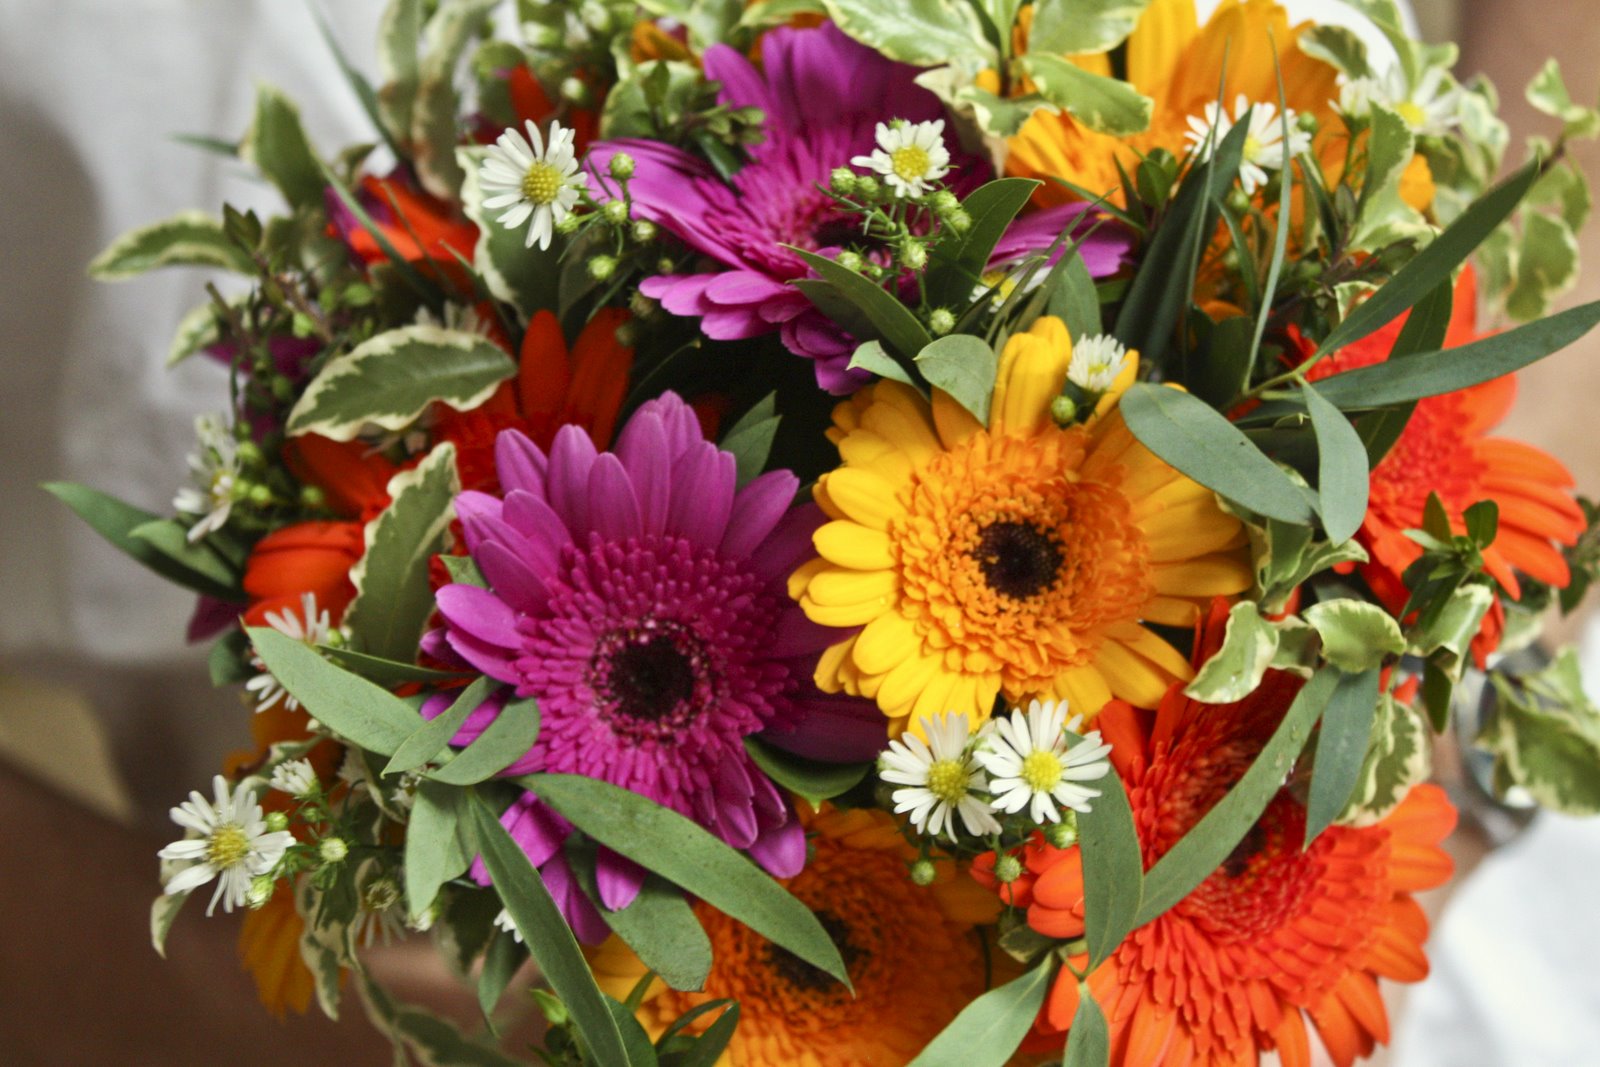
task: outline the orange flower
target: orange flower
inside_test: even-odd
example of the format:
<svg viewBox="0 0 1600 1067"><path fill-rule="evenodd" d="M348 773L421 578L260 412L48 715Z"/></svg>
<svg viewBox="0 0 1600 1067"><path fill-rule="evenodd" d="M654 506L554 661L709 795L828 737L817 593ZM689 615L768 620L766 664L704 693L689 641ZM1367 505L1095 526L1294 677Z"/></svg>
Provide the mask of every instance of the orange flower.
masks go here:
<svg viewBox="0 0 1600 1067"><path fill-rule="evenodd" d="M266 612L289 609L299 614L302 593L315 593L319 608L328 610L335 625L356 592L348 574L364 552L364 528L361 522L324 522L312 521L285 526L263 537L254 547L246 564L244 587L253 602L244 617L249 625L264 625Z"/></svg>
<svg viewBox="0 0 1600 1067"><path fill-rule="evenodd" d="M908 878L907 865L916 856L887 812L863 810L826 810L807 819L814 852L804 871L785 885L814 911L839 948L855 988L854 996L839 983L703 903L695 908L713 944L713 967L704 992L678 992L656 983L640 1008L639 1019L654 1037L686 1011L717 997L737 997L741 1010L739 1026L722 1062L736 1067L851 1067L906 1064L981 990L984 970L974 924L994 919L996 901L947 865L934 887L919 888ZM596 950L591 959L603 988L623 998L645 968L614 938ZM704 1018L691 1027L704 1029Z"/></svg>
<svg viewBox="0 0 1600 1067"><path fill-rule="evenodd" d="M632 366L633 350L616 339L617 329L630 319L626 309L604 307L584 326L570 352L555 315L546 310L534 314L522 341L517 378L505 383L483 404L465 413L444 407L434 430L439 438L456 444L458 470L464 489L495 490L494 441L502 429L517 427L543 448L547 448L562 425L574 424L586 430L598 449L607 447L614 431Z"/></svg>
<svg viewBox="0 0 1600 1067"><path fill-rule="evenodd" d="M284 447L283 458L293 474L302 482L323 490L328 508L343 518L358 518L364 522L374 517L390 504L386 485L399 468L361 441L338 442L314 433L293 437Z"/></svg>
<svg viewBox="0 0 1600 1067"><path fill-rule="evenodd" d="M1372 559L1361 571L1377 595L1394 611L1404 605L1407 594L1400 576L1422 551L1403 531L1420 528L1429 495L1437 491L1457 531L1464 529L1462 513L1475 502L1492 499L1499 507L1499 528L1495 541L1484 553L1485 568L1514 600L1520 597L1519 573L1560 588L1570 580L1569 568L1557 545L1572 545L1585 528L1584 515L1570 494L1574 479L1557 459L1524 443L1488 435L1505 416L1515 397L1515 376L1509 375L1470 388L1421 400L1396 444L1372 473L1369 509L1358 538ZM1313 380L1387 360L1406 318L1402 316L1378 332L1316 363L1307 374ZM1444 344L1453 348L1483 336L1475 330L1475 274L1468 268L1456 284L1454 308Z"/></svg>
<svg viewBox="0 0 1600 1067"><path fill-rule="evenodd" d="M466 280L456 256L472 261L478 238L478 227L461 216L449 205L401 181L384 179L369 175L361 179L358 195L380 233L402 259L413 264L437 263L453 280ZM389 258L372 233L359 223L343 228L330 221L329 236L341 237L355 255L368 265L385 262Z"/></svg>
<svg viewBox="0 0 1600 1067"><path fill-rule="evenodd" d="M511 70L507 79L509 95L516 118L515 126L520 128L529 120L542 127L553 118L560 119L564 125L574 129L574 150L581 157L598 134L599 124L599 104L592 108L581 108L553 103L542 85L527 66L517 66ZM486 143L500 132L496 129L488 136ZM581 80L590 81L580 72L578 76Z"/></svg>
<svg viewBox="0 0 1600 1067"><path fill-rule="evenodd" d="M1456 814L1440 788L1422 784L1387 818L1368 828L1330 827L1302 852L1306 811L1288 788L1281 790L1224 865L1168 912L1136 931L1088 980L1111 1025L1113 1066L1254 1065L1265 1050L1276 1049L1285 1067L1311 1067L1307 1018L1339 1067L1346 1067L1388 1038L1388 1022L1376 980L1419 981L1429 969L1422 947L1428 923L1411 894L1448 880L1453 863L1438 845L1454 826ZM1113 744L1113 760L1126 785L1148 868L1176 843L1243 775L1275 729L1303 681L1289 672L1270 671L1255 694L1223 708L1191 701L1174 685L1154 716L1119 702L1104 710L1096 724ZM1027 874L1015 887L1033 929L1064 941L1083 936L1083 872L1077 847L1059 851L1039 841L1022 851ZM1035 1025L1058 1049L1078 1007L1078 982L1063 971ZM1200 647L1207 655L1221 644L1227 606L1216 605Z"/></svg>

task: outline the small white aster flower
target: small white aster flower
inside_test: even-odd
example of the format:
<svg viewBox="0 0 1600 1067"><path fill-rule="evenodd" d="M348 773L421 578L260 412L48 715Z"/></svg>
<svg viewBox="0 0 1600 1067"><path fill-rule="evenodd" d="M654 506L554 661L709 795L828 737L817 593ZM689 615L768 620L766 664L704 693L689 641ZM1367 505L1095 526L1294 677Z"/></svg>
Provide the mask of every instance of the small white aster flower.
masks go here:
<svg viewBox="0 0 1600 1067"><path fill-rule="evenodd" d="M230 515L240 471L236 440L219 417L199 416L195 424L199 450L188 458L193 484L180 489L174 499L174 507L179 513L201 517L188 529L187 540L193 544L225 525Z"/></svg>
<svg viewBox="0 0 1600 1067"><path fill-rule="evenodd" d="M498 928L511 934L517 944L523 944L522 934L515 924L507 909L502 908L493 920L493 925Z"/></svg>
<svg viewBox="0 0 1600 1067"><path fill-rule="evenodd" d="M1110 771L1106 757L1112 746L1101 743L1100 731L1091 731L1074 745L1067 734L1081 725L1081 715L1065 722L1066 702L1041 702L1034 700L1026 712L1015 708L1009 718L996 719L987 726L974 756L991 775L992 808L1012 814L1031 804L1030 817L1036 824L1060 822L1058 804L1082 813L1091 810L1089 801L1100 792L1077 783L1102 779Z"/></svg>
<svg viewBox="0 0 1600 1067"><path fill-rule="evenodd" d="M297 798L304 798L314 793L320 784L315 771L309 761L304 759L294 759L278 765L274 770L269 780L270 788Z"/></svg>
<svg viewBox="0 0 1600 1067"><path fill-rule="evenodd" d="M1088 393L1104 393L1110 389L1126 363L1127 351L1125 346L1108 334L1098 334L1081 339L1074 343L1067 373L1068 380Z"/></svg>
<svg viewBox="0 0 1600 1067"><path fill-rule="evenodd" d="M944 121L940 119L915 123L897 120L888 124L879 122L876 126L876 150L869 155L852 157L851 164L869 169L881 175L898 196L906 198L921 196L950 170L950 156L943 139Z"/></svg>
<svg viewBox="0 0 1600 1067"><path fill-rule="evenodd" d="M1409 84L1403 70L1398 65L1387 68L1381 75L1347 80L1340 85L1339 110L1352 119L1367 119L1374 104L1379 104L1399 114L1415 134L1445 137L1459 122L1459 107L1462 90L1445 69L1438 67L1429 68L1414 87Z"/></svg>
<svg viewBox="0 0 1600 1067"><path fill-rule="evenodd" d="M312 648L327 643L332 630L329 611L318 609L315 593L304 592L299 616L290 609L265 613L265 621L275 631ZM266 668L259 656L252 653L250 663L259 673L246 682L246 690L255 695L257 713L262 712L282 700L286 708L291 711L299 708L299 703Z"/></svg>
<svg viewBox="0 0 1600 1067"><path fill-rule="evenodd" d="M370 947L375 943L388 944L402 935L406 927L399 886L394 879L387 876L379 876L365 881L361 890L359 906L352 933L356 942L364 947Z"/></svg>
<svg viewBox="0 0 1600 1067"><path fill-rule="evenodd" d="M397 784L390 794L390 799L395 807L403 811L410 811L414 806L417 792L423 778L420 773L412 772L405 772L400 775Z"/></svg>
<svg viewBox="0 0 1600 1067"><path fill-rule="evenodd" d="M228 912L248 902L253 879L274 869L294 839L289 831L268 831L263 809L254 801L253 790L243 783L234 791L222 775L214 777L214 803L195 790L187 801L170 811L172 820L189 832L189 837L160 849L158 857L186 865L169 876L163 890L170 895L188 892L217 878L218 884L206 913L210 915L220 899Z"/></svg>
<svg viewBox="0 0 1600 1067"><path fill-rule="evenodd" d="M369 787L369 776L364 760L357 753L356 749L352 747L346 749L345 753L337 772L337 777L353 790Z"/></svg>
<svg viewBox="0 0 1600 1067"><path fill-rule="evenodd" d="M1000 826L974 792L987 789L988 782L968 751L969 727L966 714L950 713L937 716L921 716L928 742L908 733L891 743L879 759L879 772L884 781L901 786L892 793L896 813L907 813L918 832L937 837L943 830L955 839L955 817L958 812L967 830L976 836L1000 832Z"/></svg>
<svg viewBox="0 0 1600 1067"><path fill-rule="evenodd" d="M505 209L496 220L510 230L528 223L527 248L538 242L541 249L549 248L555 226L568 216L586 185L574 150L574 131L552 121L547 145L533 121L525 122L526 138L514 128L506 129L488 150L480 168L480 186L484 197L483 207L491 212Z"/></svg>
<svg viewBox="0 0 1600 1067"><path fill-rule="evenodd" d="M1303 153L1310 147L1310 135L1296 126L1296 115L1292 109L1287 110L1283 120L1279 119L1276 106L1270 103L1252 104L1242 93L1236 100L1231 117L1213 101L1205 105L1203 116L1189 116L1186 140L1199 150L1201 161L1208 160L1231 128L1249 112L1250 124L1243 148L1240 170L1241 185L1246 195L1252 195L1267 182L1267 171L1282 169L1286 160L1282 126L1285 120L1289 127L1288 159Z"/></svg>

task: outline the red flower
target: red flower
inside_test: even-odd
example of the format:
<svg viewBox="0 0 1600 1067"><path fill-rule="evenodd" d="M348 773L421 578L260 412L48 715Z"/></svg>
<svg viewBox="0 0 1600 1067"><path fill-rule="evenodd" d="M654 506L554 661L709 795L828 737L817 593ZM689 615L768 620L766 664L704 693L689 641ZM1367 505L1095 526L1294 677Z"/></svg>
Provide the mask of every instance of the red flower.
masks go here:
<svg viewBox="0 0 1600 1067"><path fill-rule="evenodd" d="M1439 788L1423 784L1383 821L1365 828L1330 827L1302 852L1306 811L1288 788L1280 791L1223 866L1165 914L1137 930L1089 977L1089 986L1109 1019L1114 1067L1255 1064L1265 1050L1276 1049L1286 1067L1310 1067L1308 1020L1339 1067L1346 1067L1389 1037L1378 978L1419 981L1429 969L1422 948L1428 923L1411 894L1446 881L1453 863L1438 846L1455 824L1455 812ZM1096 719L1127 789L1148 870L1242 777L1275 729L1303 682L1288 672L1270 671L1257 691L1235 705L1220 707L1191 701L1174 685L1155 715L1116 701ZM1083 872L1078 848L1057 850L1039 840L1023 849L1024 876L1011 887L1033 930L1067 941L1083 935ZM1078 1007L1078 982L1063 970L1036 1024L1036 1036L1059 1047ZM1200 645L1203 656L1220 646L1227 607L1218 603ZM975 867L974 876L993 885L992 875Z"/></svg>
<svg viewBox="0 0 1600 1067"><path fill-rule="evenodd" d="M258 541L246 564L244 587L252 602L244 617L249 626L265 625L265 613L290 609L298 616L303 592L315 593L318 608L327 609L335 625L356 593L348 573L364 553L364 526L359 522L304 522L280 528Z"/></svg>

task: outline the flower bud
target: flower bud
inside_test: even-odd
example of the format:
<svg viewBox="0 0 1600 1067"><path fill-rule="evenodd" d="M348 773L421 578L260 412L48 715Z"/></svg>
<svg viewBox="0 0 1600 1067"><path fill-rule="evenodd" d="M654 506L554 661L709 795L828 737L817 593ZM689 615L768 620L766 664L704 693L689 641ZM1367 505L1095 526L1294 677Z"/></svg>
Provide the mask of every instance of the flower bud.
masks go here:
<svg viewBox="0 0 1600 1067"><path fill-rule="evenodd" d="M960 200L954 193L947 189L941 189L934 193L929 200L928 203L932 210L941 217L946 217L961 208Z"/></svg>
<svg viewBox="0 0 1600 1067"><path fill-rule="evenodd" d="M576 232L583 223L583 217L576 214L568 214L555 224L555 232L565 235L570 235Z"/></svg>
<svg viewBox="0 0 1600 1067"><path fill-rule="evenodd" d="M299 492L299 500L302 506L308 509L322 509L326 503L326 493L320 488L313 485L304 485Z"/></svg>
<svg viewBox="0 0 1600 1067"><path fill-rule="evenodd" d="M929 316L929 331L936 336L941 336L948 333L956 325L956 317L949 309L940 307L933 310Z"/></svg>
<svg viewBox="0 0 1600 1067"><path fill-rule="evenodd" d="M281 811L274 811L266 814L265 823L268 830L272 832L280 832L288 829L289 821L287 814Z"/></svg>
<svg viewBox="0 0 1600 1067"><path fill-rule="evenodd" d="M949 213L945 218L945 223L955 234L962 234L968 231L972 224L972 219L969 213L962 209L958 209Z"/></svg>
<svg viewBox="0 0 1600 1067"><path fill-rule="evenodd" d="M856 191L861 198L868 200L876 199L881 193L881 186L875 177L868 175L857 176L856 185Z"/></svg>
<svg viewBox="0 0 1600 1067"><path fill-rule="evenodd" d="M612 177L621 180L631 178L635 170L635 159L630 155L622 151L612 156L608 166L609 172Z"/></svg>
<svg viewBox="0 0 1600 1067"><path fill-rule="evenodd" d="M652 242L657 235L657 226L649 220L640 219L633 223L631 230L634 240L642 244Z"/></svg>
<svg viewBox="0 0 1600 1067"><path fill-rule="evenodd" d="M1057 849L1067 849L1076 844L1078 836L1075 821L1066 820L1050 825L1045 831L1045 839L1053 847Z"/></svg>
<svg viewBox="0 0 1600 1067"><path fill-rule="evenodd" d="M629 206L624 200L609 200L601 208L603 214L607 221L615 225L619 225L629 220Z"/></svg>
<svg viewBox="0 0 1600 1067"><path fill-rule="evenodd" d="M928 886L933 883L937 875L935 865L927 858L923 857L914 862L910 870L911 881L918 886Z"/></svg>
<svg viewBox="0 0 1600 1067"><path fill-rule="evenodd" d="M271 505L275 499L271 489L266 485L258 483L252 486L249 496L250 503L259 507L266 507Z"/></svg>
<svg viewBox="0 0 1600 1067"><path fill-rule="evenodd" d="M247 906L254 910L261 908L270 901L275 889L275 880L269 875L259 875L253 879L249 887L246 899Z"/></svg>
<svg viewBox="0 0 1600 1067"><path fill-rule="evenodd" d="M1060 395L1052 400L1050 407L1051 418L1059 425L1066 426L1073 424L1077 420L1078 404L1072 397Z"/></svg>
<svg viewBox="0 0 1600 1067"><path fill-rule="evenodd" d="M245 466L258 466L265 462L265 457L260 447L252 440L247 439L239 442L236 449L236 455L240 463Z"/></svg>
<svg viewBox="0 0 1600 1067"><path fill-rule="evenodd" d="M589 260L587 266L588 272L592 278L598 281L604 281L613 276L617 268L617 261L614 257L607 255L596 255Z"/></svg>
<svg viewBox="0 0 1600 1067"><path fill-rule="evenodd" d="M348 845L344 840L338 837L323 838L318 847L319 856L325 864L336 864L342 862L348 855Z"/></svg>
<svg viewBox="0 0 1600 1067"><path fill-rule="evenodd" d="M927 248L919 241L911 240L904 243L900 248L899 257L901 263L907 268L913 270L918 270L926 266L928 258Z"/></svg>
<svg viewBox="0 0 1600 1067"><path fill-rule="evenodd" d="M1022 865L1020 860L1015 856L1008 853L999 856L995 864L994 873L996 880L1003 884L1009 884L1017 880L1022 875Z"/></svg>
<svg viewBox="0 0 1600 1067"><path fill-rule="evenodd" d="M590 92L588 86L581 80L573 76L569 76L561 81L559 88L559 93L564 100L581 106L589 101Z"/></svg>
<svg viewBox="0 0 1600 1067"><path fill-rule="evenodd" d="M833 192L842 196L849 196L856 190L858 183L856 173L847 167L839 167L832 170L830 174L830 186Z"/></svg>
<svg viewBox="0 0 1600 1067"><path fill-rule="evenodd" d="M836 263L848 270L859 272L864 265L861 255L845 249L836 257Z"/></svg>

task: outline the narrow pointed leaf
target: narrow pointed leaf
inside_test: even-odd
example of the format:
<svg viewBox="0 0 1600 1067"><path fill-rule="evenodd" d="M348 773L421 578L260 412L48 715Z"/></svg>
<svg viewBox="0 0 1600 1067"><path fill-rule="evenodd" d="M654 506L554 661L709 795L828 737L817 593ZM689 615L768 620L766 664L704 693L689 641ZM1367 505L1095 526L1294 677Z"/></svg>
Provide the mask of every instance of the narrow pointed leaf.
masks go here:
<svg viewBox="0 0 1600 1067"><path fill-rule="evenodd" d="M1085 896L1085 922L1090 971L1111 955L1135 925L1139 911L1143 878L1142 852L1126 792L1114 769L1096 784L1102 794L1093 800L1091 810L1077 814L1078 835L1083 861Z"/></svg>
<svg viewBox="0 0 1600 1067"><path fill-rule="evenodd" d="M1310 415L1318 446L1318 490L1322 520L1330 542L1338 543L1352 538L1360 528L1367 511L1370 480L1367 451L1358 433L1341 411L1323 398L1317 388L1308 381L1301 381L1302 393Z"/></svg>
<svg viewBox="0 0 1600 1067"><path fill-rule="evenodd" d="M1379 694L1379 670L1373 669L1356 674L1341 674L1324 713L1315 754L1315 762L1307 806L1305 841L1307 846L1345 810L1362 774Z"/></svg>
<svg viewBox="0 0 1600 1067"><path fill-rule="evenodd" d="M374 752L391 755L414 732L418 720L415 712L405 702L377 685L337 667L302 642L286 636L268 627L255 627L247 630L254 648L274 677L317 719L340 736Z"/></svg>
<svg viewBox="0 0 1600 1067"><path fill-rule="evenodd" d="M537 702L531 698L508 701L499 714L476 740L442 767L428 772L428 776L438 781L460 786L475 784L497 774L529 752L538 738L540 727L540 716Z"/></svg>
<svg viewBox="0 0 1600 1067"><path fill-rule="evenodd" d="M966 1006L946 1028L911 1062L910 1067L1003 1067L1018 1048L1031 1027L1050 987L1055 968L1054 957L1048 957L1030 971L1010 982L987 992Z"/></svg>
<svg viewBox="0 0 1600 1067"><path fill-rule="evenodd" d="M424 721L395 752L382 771L386 775L411 771L427 763L444 750L472 712L487 699L500 683L484 675L460 691L449 707L434 719Z"/></svg>

